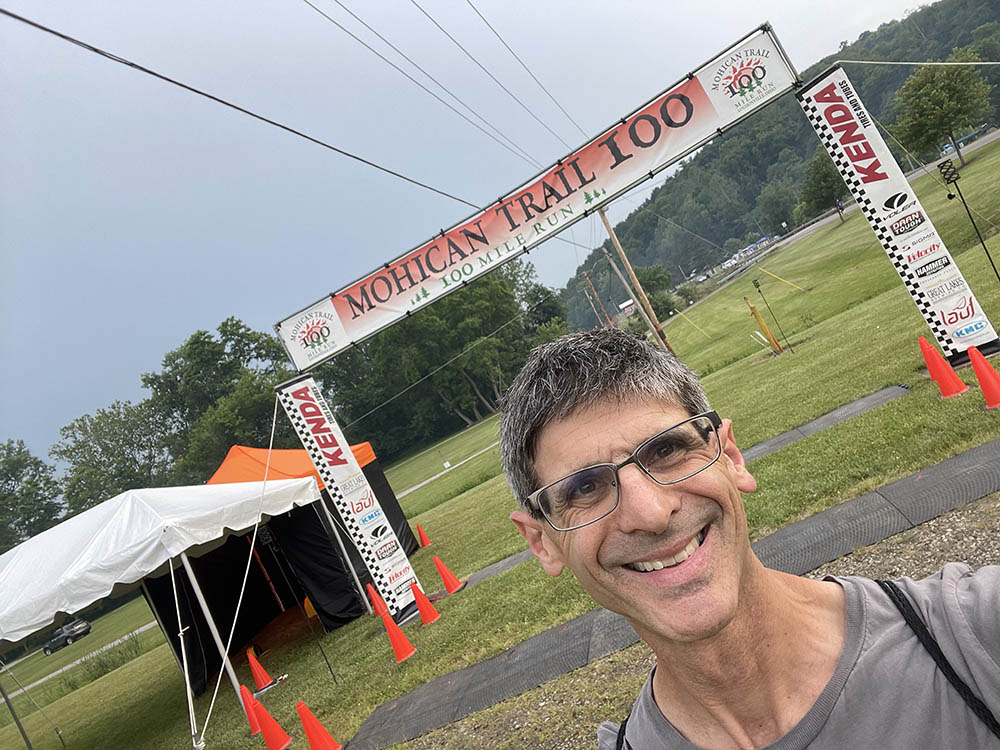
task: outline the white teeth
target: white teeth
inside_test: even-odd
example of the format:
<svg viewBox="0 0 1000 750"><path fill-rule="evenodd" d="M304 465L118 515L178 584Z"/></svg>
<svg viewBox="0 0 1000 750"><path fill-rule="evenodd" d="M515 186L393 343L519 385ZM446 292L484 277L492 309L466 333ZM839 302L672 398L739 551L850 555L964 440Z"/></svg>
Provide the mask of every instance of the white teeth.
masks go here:
<svg viewBox="0 0 1000 750"><path fill-rule="evenodd" d="M685 548L675 555L675 556L653 561L641 561L629 564L629 566L636 570L646 572L672 567L683 562L691 556L704 540L704 534L700 531L688 544Z"/></svg>

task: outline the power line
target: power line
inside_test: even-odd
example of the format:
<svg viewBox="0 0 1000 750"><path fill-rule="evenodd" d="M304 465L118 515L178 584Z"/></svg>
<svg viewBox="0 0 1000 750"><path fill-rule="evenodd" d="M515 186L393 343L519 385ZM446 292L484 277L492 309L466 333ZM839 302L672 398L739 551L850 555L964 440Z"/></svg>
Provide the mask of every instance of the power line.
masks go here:
<svg viewBox="0 0 1000 750"><path fill-rule="evenodd" d="M314 4L309 0L301 0L307 5L353 39L420 88L467 122L475 127L510 152L523 159L536 168L541 169L541 165L511 141L514 148L501 141L425 86L408 73L380 53ZM406 59L454 97L454 95L396 48L348 10L355 18ZM506 140L511 140L501 134Z"/></svg>
<svg viewBox="0 0 1000 750"><path fill-rule="evenodd" d="M419 10L450 40L485 73L526 112L565 147L570 150L572 147L550 128L488 70L459 42L446 30L425 10L414 0L409 0Z"/></svg>
<svg viewBox="0 0 1000 750"><path fill-rule="evenodd" d="M1000 65L999 61L925 61L921 62L913 61L881 61L859 60L842 60L836 60L836 63L866 64L871 65L899 65L922 66L948 66L971 65Z"/></svg>
<svg viewBox="0 0 1000 750"><path fill-rule="evenodd" d="M297 136L344 156L402 180L478 210L478 206L461 198L407 176L359 156L339 148L319 139L202 90L176 80L114 54L4 9L0 7L0 13L11 18L115 62L119 63L218 103Z"/></svg>
<svg viewBox="0 0 1000 750"><path fill-rule="evenodd" d="M583 129L562 106L507 43L499 33L489 22L472 2L472 0L466 0L467 4L471 7L483 22L493 33L510 53L566 117L574 124L584 137L587 137L587 133Z"/></svg>

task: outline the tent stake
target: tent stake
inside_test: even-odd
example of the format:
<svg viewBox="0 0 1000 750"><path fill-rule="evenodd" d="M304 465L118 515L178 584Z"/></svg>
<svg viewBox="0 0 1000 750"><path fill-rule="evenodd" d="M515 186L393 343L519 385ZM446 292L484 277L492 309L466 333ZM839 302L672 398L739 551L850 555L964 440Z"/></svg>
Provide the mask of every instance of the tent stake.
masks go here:
<svg viewBox="0 0 1000 750"><path fill-rule="evenodd" d="M239 687L239 683L219 633L212 617L201 589L194 574L193 569L185 552L181 552L180 557L204 616L222 659L223 665L230 679L238 701L238 705L243 705Z"/></svg>

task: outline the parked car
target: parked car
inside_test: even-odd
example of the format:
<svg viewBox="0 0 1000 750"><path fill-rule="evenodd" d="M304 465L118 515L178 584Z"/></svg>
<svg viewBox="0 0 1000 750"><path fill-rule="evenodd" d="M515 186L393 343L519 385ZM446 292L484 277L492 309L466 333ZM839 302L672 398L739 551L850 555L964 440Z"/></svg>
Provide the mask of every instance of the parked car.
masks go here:
<svg viewBox="0 0 1000 750"><path fill-rule="evenodd" d="M54 630L52 636L43 648L44 655L49 655L55 651L71 644L75 641L91 632L91 624L85 620L79 619L75 619Z"/></svg>

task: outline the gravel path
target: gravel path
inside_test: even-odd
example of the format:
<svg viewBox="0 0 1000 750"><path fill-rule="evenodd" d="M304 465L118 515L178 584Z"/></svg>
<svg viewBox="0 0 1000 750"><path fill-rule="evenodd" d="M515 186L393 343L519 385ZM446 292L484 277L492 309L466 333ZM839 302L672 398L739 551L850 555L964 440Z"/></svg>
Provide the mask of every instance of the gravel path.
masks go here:
<svg viewBox="0 0 1000 750"><path fill-rule="evenodd" d="M618 720L627 712L653 661L648 648L641 642L506 701L409 742L394 746L400 750L415 750L479 748L553 750L591 750L596 745L595 728L604 719ZM923 524L827 564L808 574L813 578L828 575L860 575L874 578L925 577L950 561L964 561L975 567L1000 563L1000 493L995 493Z"/></svg>

